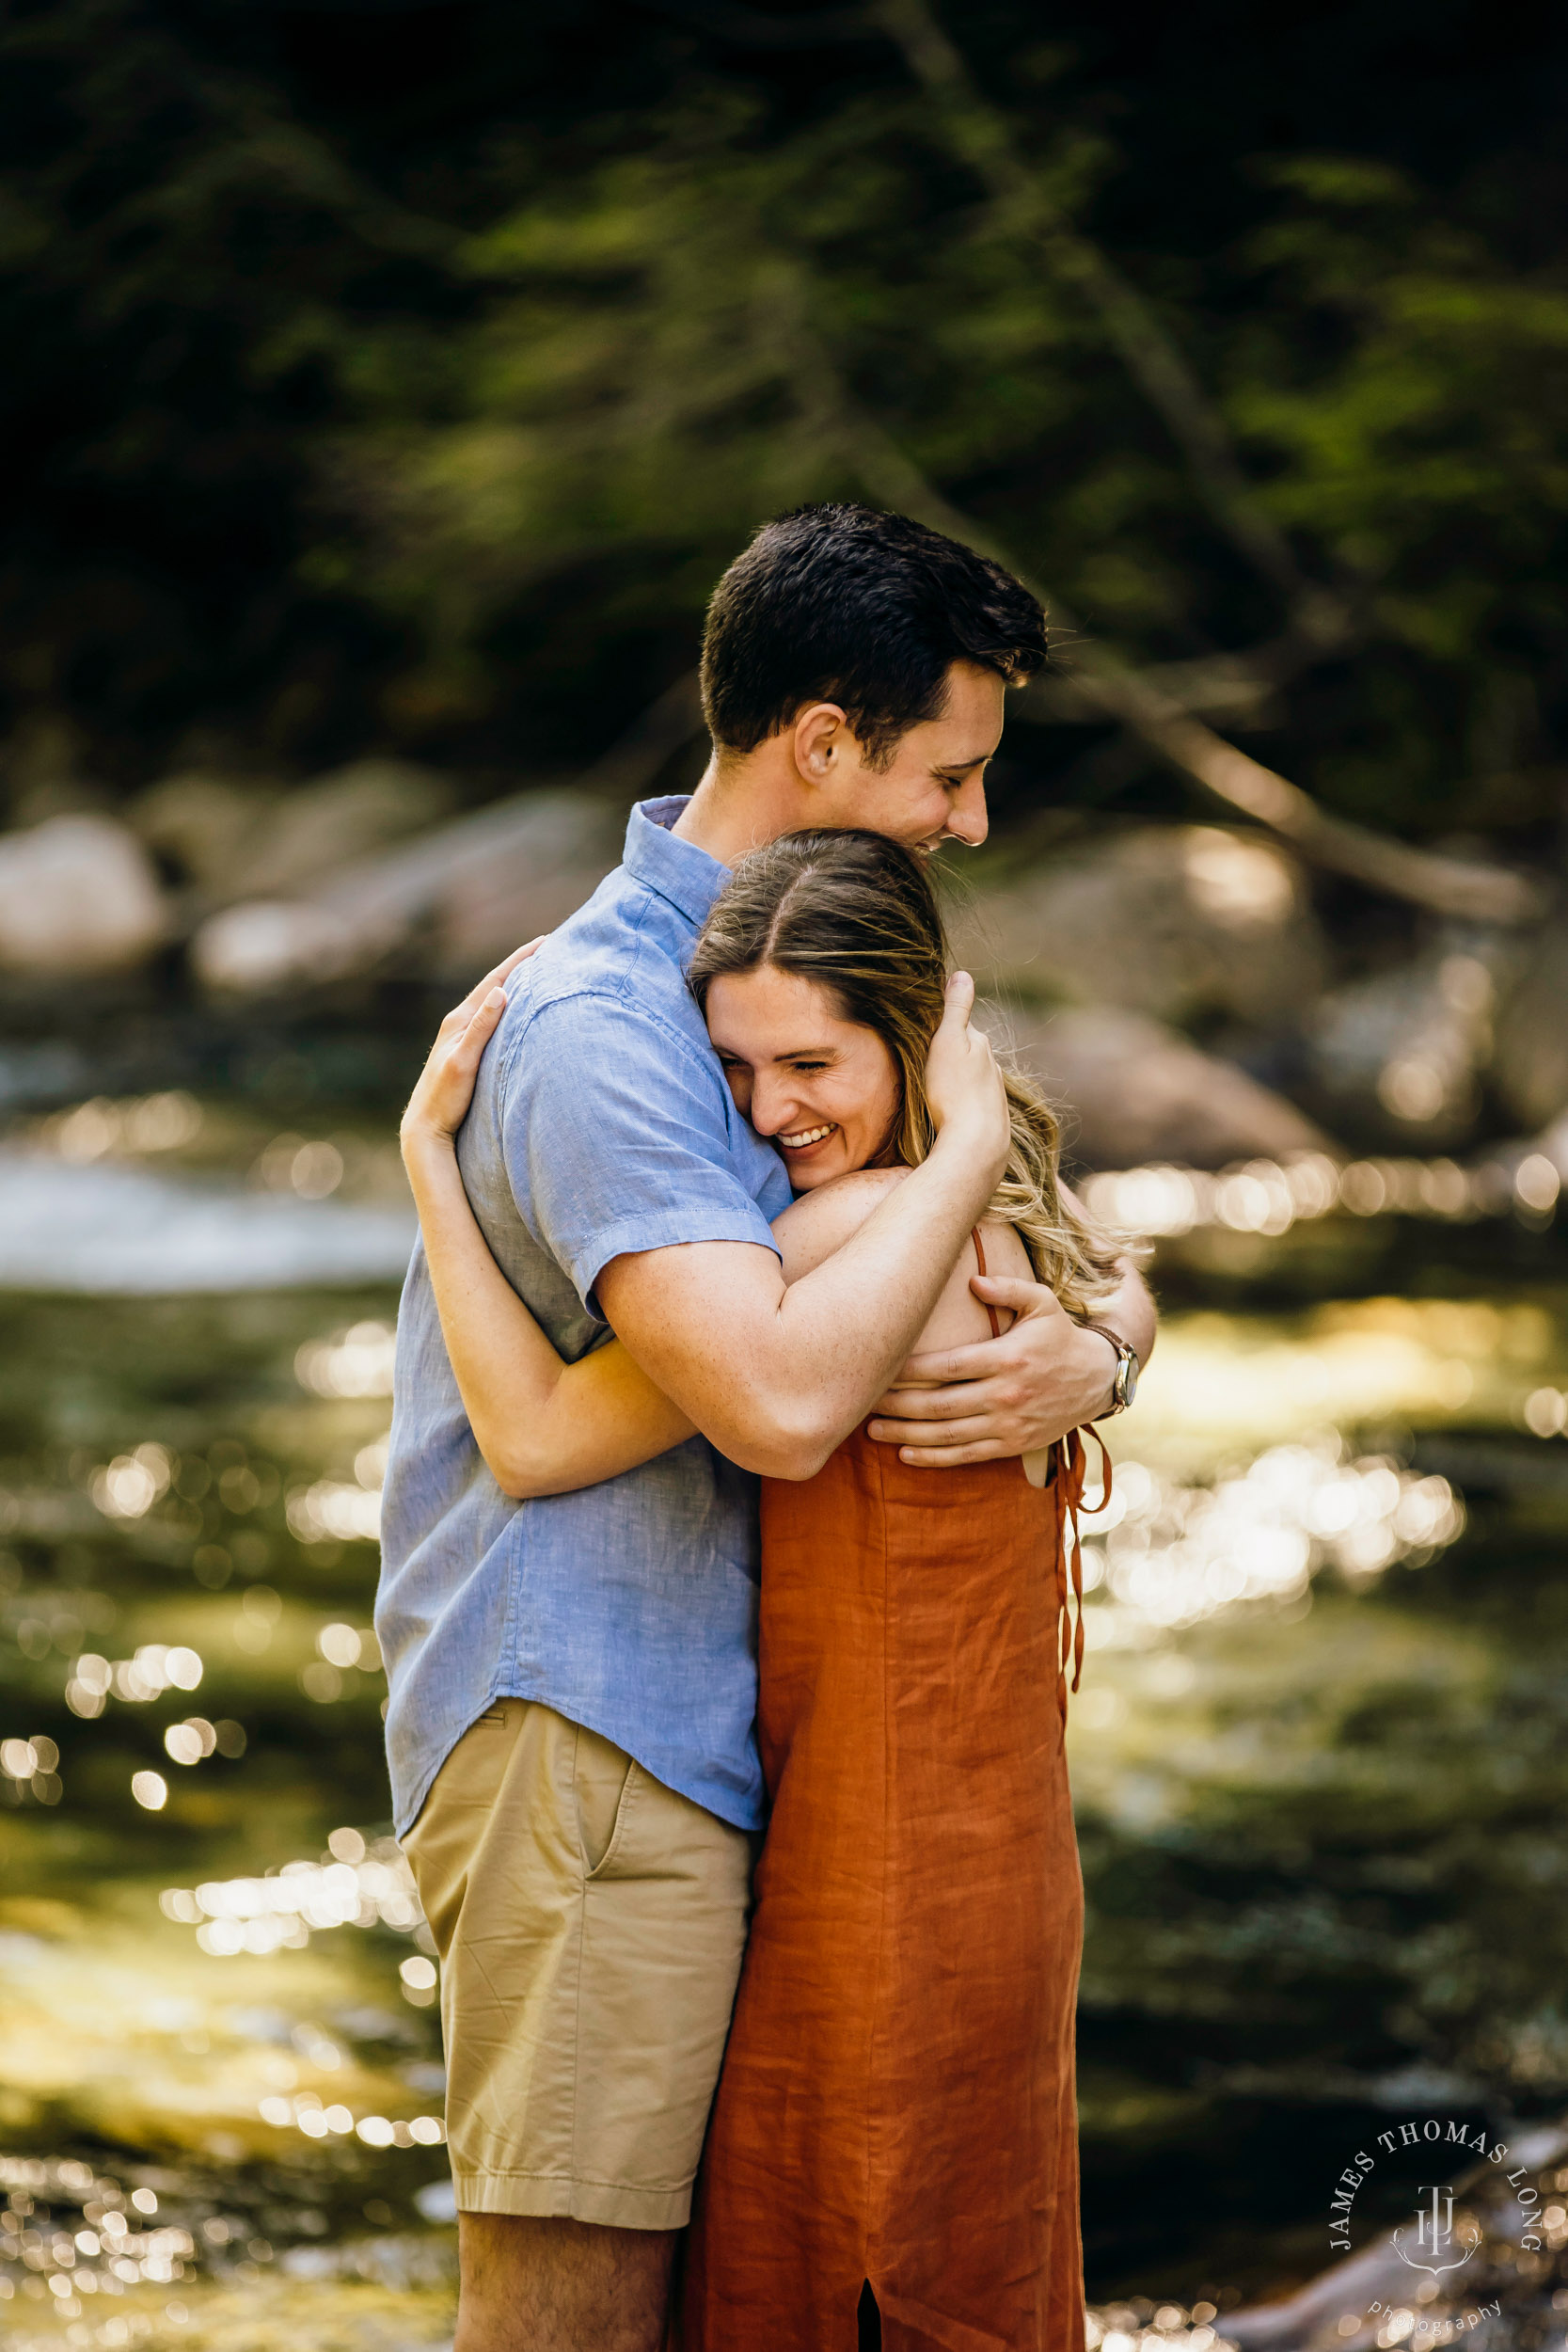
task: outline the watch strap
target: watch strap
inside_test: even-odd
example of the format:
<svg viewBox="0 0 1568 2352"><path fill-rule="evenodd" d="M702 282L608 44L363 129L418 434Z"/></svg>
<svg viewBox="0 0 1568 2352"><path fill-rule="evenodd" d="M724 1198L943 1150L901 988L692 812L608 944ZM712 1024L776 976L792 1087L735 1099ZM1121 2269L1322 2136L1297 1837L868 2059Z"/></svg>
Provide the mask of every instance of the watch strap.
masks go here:
<svg viewBox="0 0 1568 2352"><path fill-rule="evenodd" d="M1119 1334L1104 1324L1091 1321L1084 1327L1104 1338L1114 1348L1117 1361L1110 1406L1095 1419L1101 1421L1115 1417L1127 1409L1132 1400L1130 1391L1135 1384L1140 1368L1137 1353Z"/></svg>

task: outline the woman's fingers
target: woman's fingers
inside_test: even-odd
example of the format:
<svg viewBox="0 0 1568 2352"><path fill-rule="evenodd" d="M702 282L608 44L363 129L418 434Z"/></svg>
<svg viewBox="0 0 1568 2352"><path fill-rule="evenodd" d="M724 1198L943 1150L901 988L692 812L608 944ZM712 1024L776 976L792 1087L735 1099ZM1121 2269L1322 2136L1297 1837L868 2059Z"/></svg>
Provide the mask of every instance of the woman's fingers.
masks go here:
<svg viewBox="0 0 1568 2352"><path fill-rule="evenodd" d="M460 1003L447 1017L442 1025L444 1031L449 1022L456 1022L460 1016L465 1023L497 987L502 983L521 962L532 957L547 935L541 935L514 951L476 983Z"/></svg>
<svg viewBox="0 0 1568 2352"><path fill-rule="evenodd" d="M967 1030L974 1001L975 992L973 977L966 971L957 970L949 977L945 985L942 1027L951 1030Z"/></svg>
<svg viewBox="0 0 1568 2352"><path fill-rule="evenodd" d="M943 1014L928 1052L926 1074L927 1093L934 1125L940 1133L957 1121L978 1156L1000 1164L1006 1153L1008 1136L1008 1115L1004 1086L987 1036L970 1025L974 997L974 978L966 972L955 972L947 981Z"/></svg>
<svg viewBox="0 0 1568 2352"><path fill-rule="evenodd" d="M479 1060L505 1009L506 1001L504 991L499 988L474 1009L449 1057L449 1066L466 1068L470 1073L477 1070Z"/></svg>
<svg viewBox="0 0 1568 2352"><path fill-rule="evenodd" d="M483 997L496 986L503 982L521 962L531 958L547 935L540 935L513 951L481 980L471 993L477 997Z"/></svg>
<svg viewBox="0 0 1568 2352"><path fill-rule="evenodd" d="M470 1105L479 1065L506 1007L505 988L496 985L472 1008L457 1007L447 1018L411 1095L404 1121L404 1140L417 1134L432 1134L448 1137L454 1134Z"/></svg>
<svg viewBox="0 0 1568 2352"><path fill-rule="evenodd" d="M430 1065L431 1086L446 1109L461 1101L463 1108L471 1092L480 1061L505 1008L505 993L498 988L470 1012L463 1027L443 1045L438 1042Z"/></svg>

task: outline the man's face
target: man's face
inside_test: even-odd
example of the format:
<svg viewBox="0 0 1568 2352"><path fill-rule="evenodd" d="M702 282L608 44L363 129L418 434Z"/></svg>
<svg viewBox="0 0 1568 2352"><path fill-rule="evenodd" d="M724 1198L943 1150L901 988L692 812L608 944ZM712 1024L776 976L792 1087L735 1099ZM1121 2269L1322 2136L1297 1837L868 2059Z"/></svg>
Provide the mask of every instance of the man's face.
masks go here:
<svg viewBox="0 0 1568 2352"><path fill-rule="evenodd" d="M818 814L813 820L827 826L871 830L895 840L919 855L928 855L949 839L979 847L990 830L983 778L1003 733L1005 683L994 672L959 661L947 672L947 706L941 716L911 727L898 741L890 764L880 770L866 765L855 738L840 729L830 773L816 784Z"/></svg>

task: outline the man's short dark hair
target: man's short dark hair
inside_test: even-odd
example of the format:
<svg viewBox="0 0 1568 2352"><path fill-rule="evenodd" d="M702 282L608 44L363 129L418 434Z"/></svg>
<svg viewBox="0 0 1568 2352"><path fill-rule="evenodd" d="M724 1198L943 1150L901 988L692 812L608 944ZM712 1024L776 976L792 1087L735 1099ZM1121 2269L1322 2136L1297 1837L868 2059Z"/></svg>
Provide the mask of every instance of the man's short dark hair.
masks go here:
<svg viewBox="0 0 1568 2352"><path fill-rule="evenodd" d="M708 607L701 670L705 713L716 745L728 751L749 753L789 723L800 707L815 701L838 702L870 761L880 765L910 728L942 713L949 667L961 660L993 671L1011 685L1028 678L1047 658L1046 621L1038 600L999 564L907 517L851 503L806 506L764 525L719 581Z"/></svg>

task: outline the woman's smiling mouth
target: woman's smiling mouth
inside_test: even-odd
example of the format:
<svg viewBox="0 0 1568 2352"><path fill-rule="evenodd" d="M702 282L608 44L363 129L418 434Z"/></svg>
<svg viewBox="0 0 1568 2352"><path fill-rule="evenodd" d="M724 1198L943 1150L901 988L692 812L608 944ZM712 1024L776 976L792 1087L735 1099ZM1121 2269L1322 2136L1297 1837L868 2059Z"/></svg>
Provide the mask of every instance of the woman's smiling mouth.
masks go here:
<svg viewBox="0 0 1568 2352"><path fill-rule="evenodd" d="M836 1121L789 1134L781 1134L775 1138L778 1145L785 1151L799 1152L814 1147L836 1132Z"/></svg>

